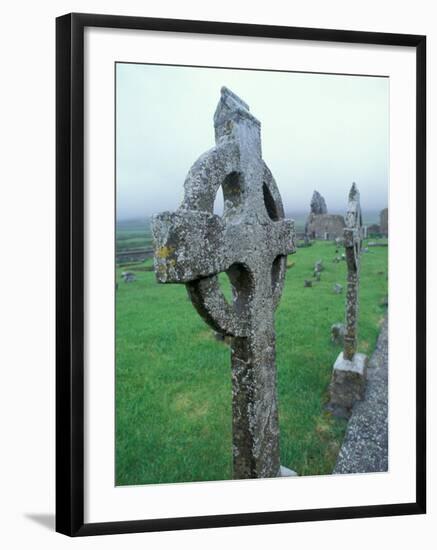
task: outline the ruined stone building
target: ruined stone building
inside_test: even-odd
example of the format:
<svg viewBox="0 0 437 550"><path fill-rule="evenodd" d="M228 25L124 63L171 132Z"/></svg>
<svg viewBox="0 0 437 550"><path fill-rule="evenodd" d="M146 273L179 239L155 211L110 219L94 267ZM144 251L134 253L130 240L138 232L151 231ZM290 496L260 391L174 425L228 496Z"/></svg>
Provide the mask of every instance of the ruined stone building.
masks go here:
<svg viewBox="0 0 437 550"><path fill-rule="evenodd" d="M318 191L314 191L310 205L310 212L308 216L305 228L305 232L308 237L314 239L333 240L336 238L343 238L343 232L345 225L344 217L340 215L330 214L328 212L325 199L323 197Z"/></svg>
<svg viewBox="0 0 437 550"><path fill-rule="evenodd" d="M384 208L380 213L380 231L382 235L387 236L388 236L388 208Z"/></svg>

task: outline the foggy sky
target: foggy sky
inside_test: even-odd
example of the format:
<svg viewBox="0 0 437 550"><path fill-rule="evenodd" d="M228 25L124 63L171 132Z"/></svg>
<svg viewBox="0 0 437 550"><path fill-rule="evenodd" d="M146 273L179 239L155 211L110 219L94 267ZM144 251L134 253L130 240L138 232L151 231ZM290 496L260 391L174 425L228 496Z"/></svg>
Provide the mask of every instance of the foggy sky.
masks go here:
<svg viewBox="0 0 437 550"><path fill-rule="evenodd" d="M352 181L356 182L361 194L361 205L365 211L382 209L388 205L388 115L389 81L384 78L220 69L175 67L117 63L116 70L116 163L117 220L142 217L165 210L175 210L182 200L184 179L190 167L202 153L214 146L213 115L219 99L221 86L227 86L249 104L251 112L260 120L263 157L273 174L280 190L286 212L308 211L313 190L317 189L325 198L330 212L344 212L347 202L347 195Z"/></svg>

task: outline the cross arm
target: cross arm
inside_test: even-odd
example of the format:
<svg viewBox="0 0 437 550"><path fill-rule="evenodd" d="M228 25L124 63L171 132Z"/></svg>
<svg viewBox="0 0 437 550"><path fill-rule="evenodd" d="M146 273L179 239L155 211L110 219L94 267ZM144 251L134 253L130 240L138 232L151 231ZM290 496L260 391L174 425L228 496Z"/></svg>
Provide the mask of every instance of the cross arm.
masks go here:
<svg viewBox="0 0 437 550"><path fill-rule="evenodd" d="M175 212L164 212L153 217L152 224L152 232L155 243L155 272L158 282L165 283L186 283L202 277L210 276L224 270L225 250L224 225L220 217L209 213L180 209Z"/></svg>

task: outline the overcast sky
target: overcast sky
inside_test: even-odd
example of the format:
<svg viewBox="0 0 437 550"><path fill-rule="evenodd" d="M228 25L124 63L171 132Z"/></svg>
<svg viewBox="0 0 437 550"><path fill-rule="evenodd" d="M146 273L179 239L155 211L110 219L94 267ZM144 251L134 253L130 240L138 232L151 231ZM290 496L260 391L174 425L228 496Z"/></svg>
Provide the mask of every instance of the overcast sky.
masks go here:
<svg viewBox="0 0 437 550"><path fill-rule="evenodd" d="M325 197L329 212L344 212L351 183L355 180L360 191L362 208L366 211L385 208L388 203L388 122L389 81L385 78L221 69L195 68L118 63L116 69L116 156L117 216L119 220L147 216L160 211L177 209L182 198L184 180L189 168L203 152L214 146L213 115L219 99L221 86L227 86L249 104L251 112L260 120L263 155L279 186L286 212L307 211L314 188Z"/></svg>

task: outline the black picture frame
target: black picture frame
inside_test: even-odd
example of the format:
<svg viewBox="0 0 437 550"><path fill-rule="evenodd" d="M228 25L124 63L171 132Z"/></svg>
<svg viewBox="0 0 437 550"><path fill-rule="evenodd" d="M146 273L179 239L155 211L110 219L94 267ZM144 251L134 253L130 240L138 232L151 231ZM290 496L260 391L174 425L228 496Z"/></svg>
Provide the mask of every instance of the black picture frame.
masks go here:
<svg viewBox="0 0 437 550"><path fill-rule="evenodd" d="M56 316L56 530L70 536L78 536L249 525L417 514L426 513L426 406L425 402L426 388L425 368L426 360L426 289L426 36L244 24L73 13L56 19L56 202L57 214L56 267L57 271ZM99 523L84 523L84 44L84 27L97 27L243 36L399 46L414 48L416 52L416 178L417 215L416 314L417 332L416 367L416 502L351 507L156 519Z"/></svg>

